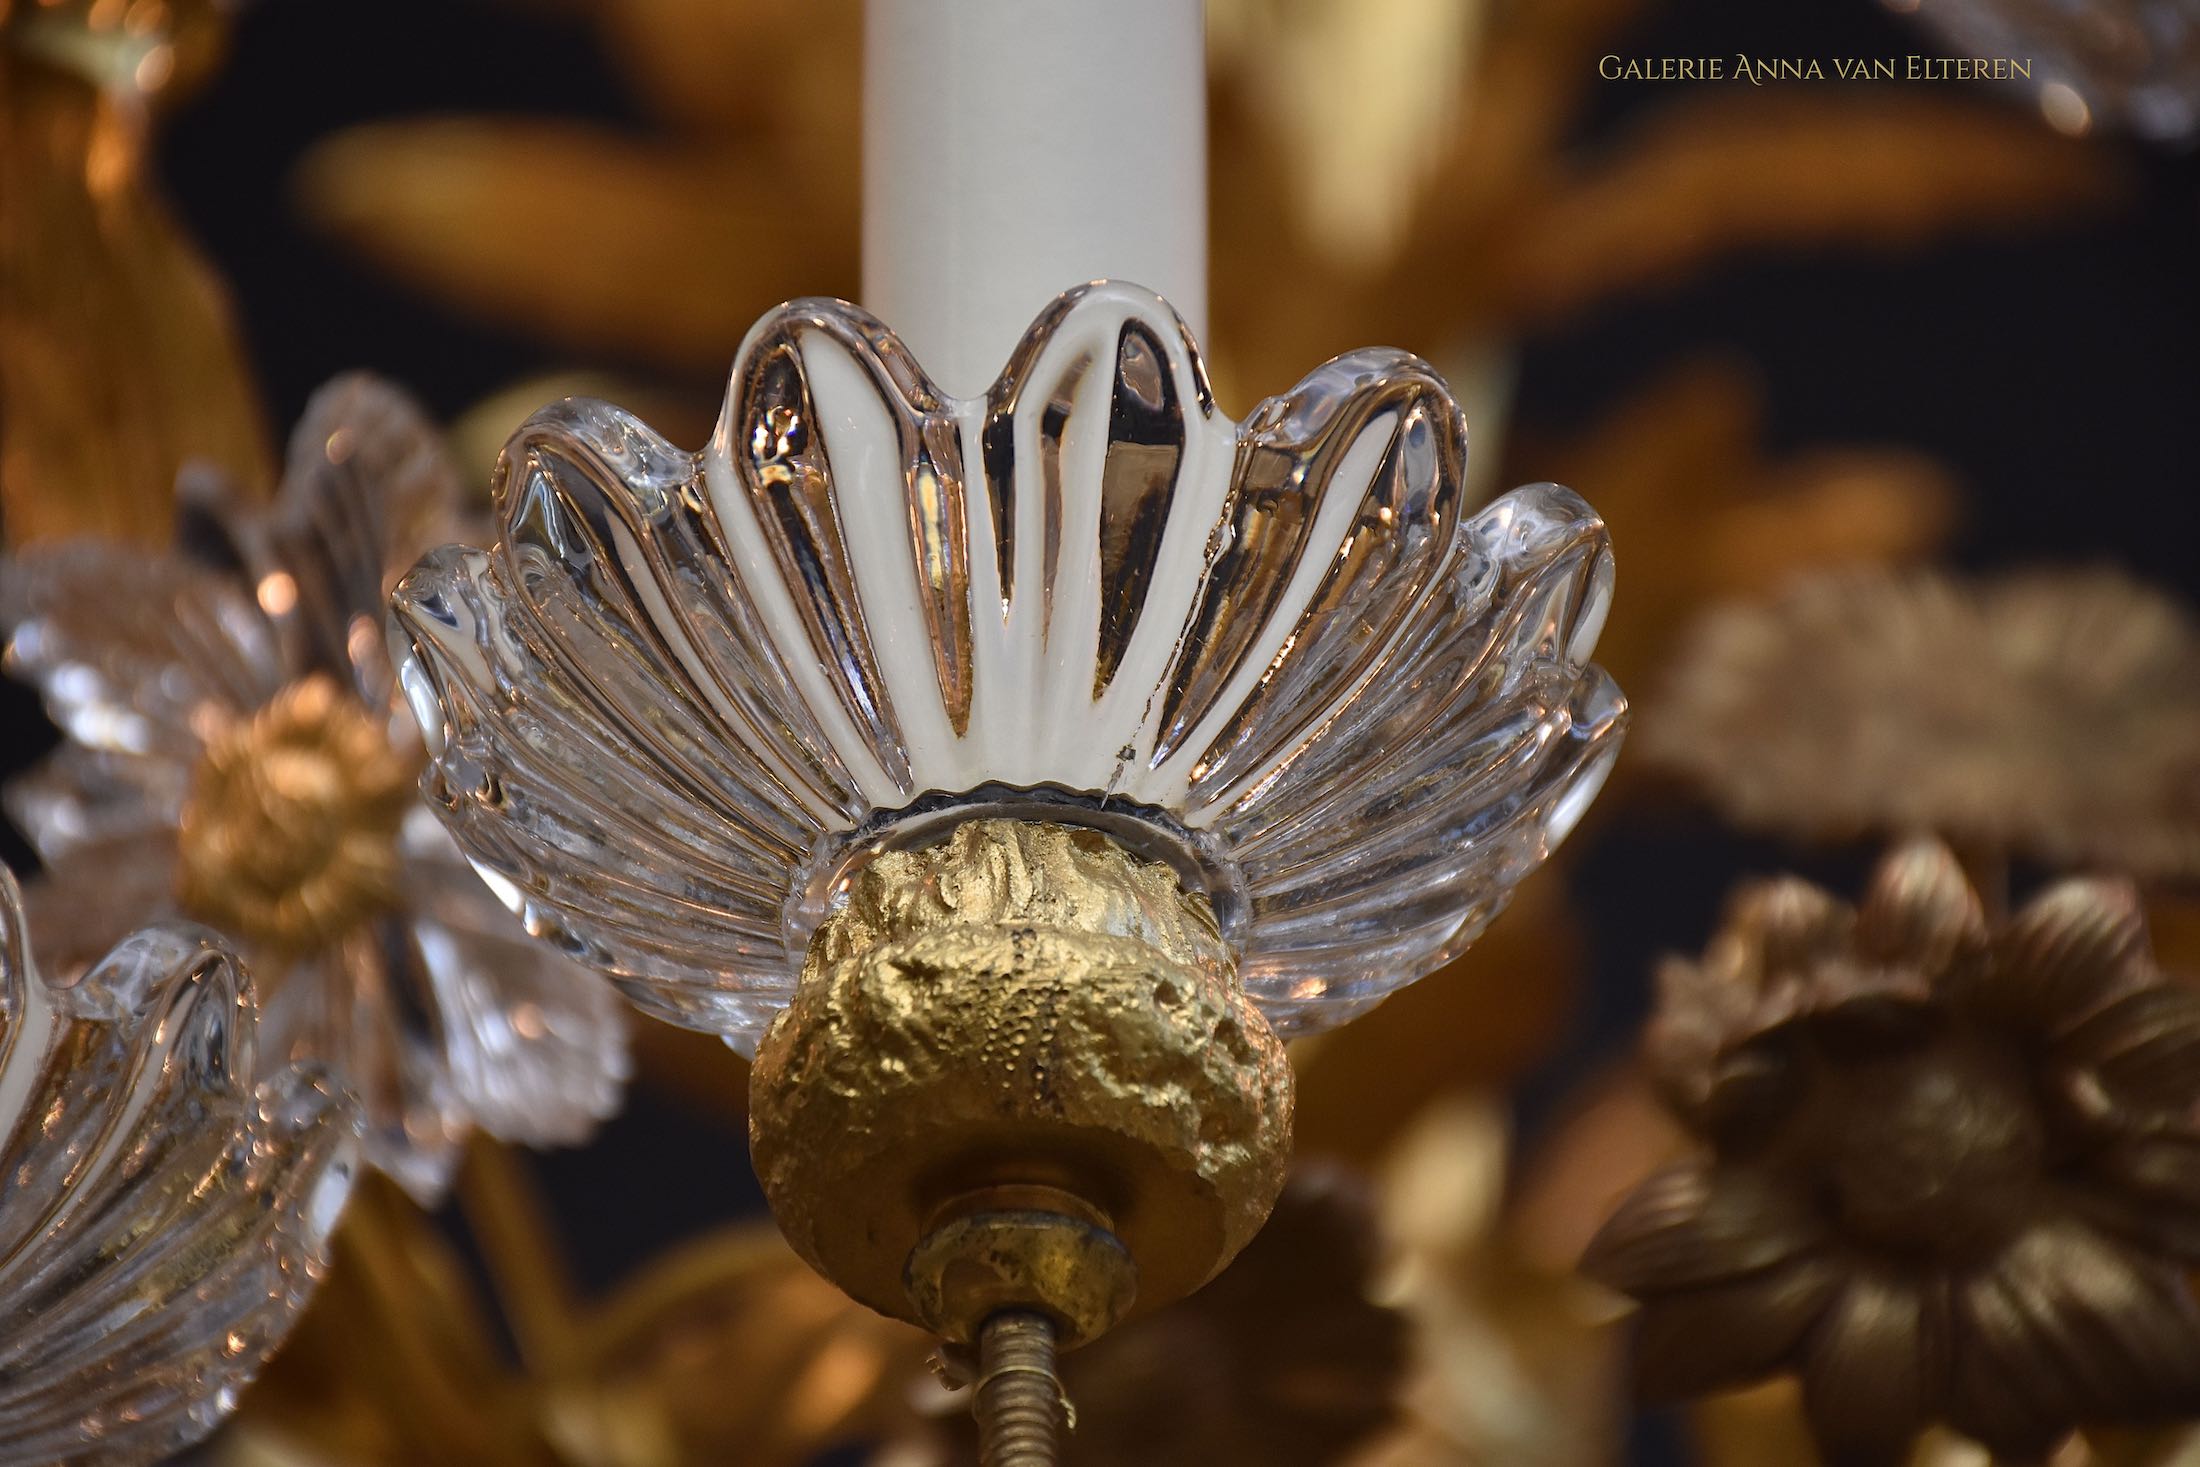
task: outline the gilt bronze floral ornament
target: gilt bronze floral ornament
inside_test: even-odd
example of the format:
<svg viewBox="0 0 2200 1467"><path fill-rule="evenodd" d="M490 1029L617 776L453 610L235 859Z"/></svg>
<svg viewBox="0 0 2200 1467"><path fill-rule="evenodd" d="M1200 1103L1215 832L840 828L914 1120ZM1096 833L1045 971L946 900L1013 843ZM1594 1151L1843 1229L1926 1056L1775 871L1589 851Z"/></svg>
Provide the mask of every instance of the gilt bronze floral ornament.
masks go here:
<svg viewBox="0 0 2200 1467"><path fill-rule="evenodd" d="M1925 1426L1942 1421L2013 1461L2039 1460L2075 1427L2156 1422L2200 1410L2200 1311L2185 1274L2200 1256L2200 989L2154 968L2135 892L2115 880L2065 880L1994 924L1946 847L1922 840L1889 855L1855 908L1796 878L1746 888L1703 957L1668 961L1646 1050L1657 1079L1703 1152L1655 1175L1628 1198L1588 1249L1587 1272L1638 1299L1637 1377L1648 1394L1670 1399L1793 1371L1822 1454L1836 1467L1901 1463Z"/></svg>

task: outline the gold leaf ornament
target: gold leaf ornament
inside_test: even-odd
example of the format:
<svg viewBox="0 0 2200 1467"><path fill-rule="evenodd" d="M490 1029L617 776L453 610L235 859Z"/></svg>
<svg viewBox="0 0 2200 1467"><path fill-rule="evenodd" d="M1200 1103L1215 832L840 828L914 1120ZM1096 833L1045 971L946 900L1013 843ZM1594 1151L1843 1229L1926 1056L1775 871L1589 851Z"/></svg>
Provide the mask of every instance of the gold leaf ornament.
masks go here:
<svg viewBox="0 0 2200 1467"><path fill-rule="evenodd" d="M220 53L224 6L193 0L131 0L127 3L0 6L0 517L0 530L13 546L85 532L156 544L168 536L176 475L190 461L204 462L248 485L269 482L271 455L251 375L224 287L177 224L148 175L148 156L157 107L211 68Z"/></svg>

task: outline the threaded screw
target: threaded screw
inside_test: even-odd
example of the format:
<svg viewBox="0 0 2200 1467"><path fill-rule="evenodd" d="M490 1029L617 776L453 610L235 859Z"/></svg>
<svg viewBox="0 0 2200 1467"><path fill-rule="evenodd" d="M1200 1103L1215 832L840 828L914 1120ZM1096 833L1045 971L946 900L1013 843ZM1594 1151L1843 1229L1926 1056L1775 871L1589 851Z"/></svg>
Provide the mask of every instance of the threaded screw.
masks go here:
<svg viewBox="0 0 2200 1467"><path fill-rule="evenodd" d="M979 1334L979 1375L972 1407L979 1427L981 1467L1060 1467L1060 1432L1068 1405L1057 1373L1055 1326L1045 1315L1022 1311L1003 1311L987 1319Z"/></svg>

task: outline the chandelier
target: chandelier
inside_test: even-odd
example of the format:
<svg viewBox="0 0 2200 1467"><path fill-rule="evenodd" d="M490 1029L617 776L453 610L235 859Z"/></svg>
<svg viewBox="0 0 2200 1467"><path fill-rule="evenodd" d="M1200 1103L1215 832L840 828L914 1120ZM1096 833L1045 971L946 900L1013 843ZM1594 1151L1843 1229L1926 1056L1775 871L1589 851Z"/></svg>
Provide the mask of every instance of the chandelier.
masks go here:
<svg viewBox="0 0 2200 1467"><path fill-rule="evenodd" d="M1913 58L1933 94L1798 99L1803 56L1724 98L1607 13L1373 5L1290 17L1257 1L882 0L795 20L667 6L600 22L684 130L625 150L577 127L545 154L633 207L581 231L688 239L736 221L826 289L776 305L674 269L654 292L562 264L569 315L525 285L484 304L709 359L706 379L536 387L451 434L395 383L350 371L321 386L270 457L215 299L143 186L149 104L211 68L227 24L175 0L0 2L0 634L61 741L3 792L39 869L0 888L0 1464L463 1460L657 1467L750 1452L783 1467L860 1438L886 1463L1237 1462L1592 1461L1616 1451L1619 1338L1650 1401L1772 1384L1691 1408L1707 1458L1947 1467L1971 1447L2014 1461L2168 1461L2200 1403L2200 1296L2192 1289L2198 995L2173 975L2200 838L2200 633L2184 607L2109 567L1966 577L1887 565L1933 547L1959 499L1951 476L1913 452L1763 452L1752 390L1730 366L1686 366L1569 452L1547 440L1495 454L1521 323L1744 240L1909 237L1948 217L2115 198L2086 135L2180 136L2196 90L2176 5L1884 4L1870 22L1977 54ZM1606 788L1632 713L1608 667L1649 701L1595 849L1625 844L1660 773L1742 828L1885 846L1860 882L1740 881L1713 938L1661 963L1635 1061L1588 1085L1517 1167L1497 1099L1562 1020L1582 841L1539 877ZM680 1251L592 1301L565 1279L517 1145L621 1155L656 1092L700 1082L738 1115L772 1226ZM1578 88L1649 75L1689 99L1603 160L1558 125ZM725 99L676 38L714 25L771 64L754 98ZM678 1166L747 1183L742 1159L685 1136ZM1632 548L1620 620L1605 513L1546 473L1590 491ZM480 1308L443 1222L464 1227L500 1319ZM836 66L862 94L860 221L851 108L828 99ZM135 371L161 378L140 423L71 400L135 401ZM1444 366L1386 345L1325 354L1362 336L1434 341ZM1208 263L1210 74L1220 260ZM160 523L123 479L158 464ZM81 275L90 327L54 331ZM1956 94L2002 76L1993 118Z"/></svg>

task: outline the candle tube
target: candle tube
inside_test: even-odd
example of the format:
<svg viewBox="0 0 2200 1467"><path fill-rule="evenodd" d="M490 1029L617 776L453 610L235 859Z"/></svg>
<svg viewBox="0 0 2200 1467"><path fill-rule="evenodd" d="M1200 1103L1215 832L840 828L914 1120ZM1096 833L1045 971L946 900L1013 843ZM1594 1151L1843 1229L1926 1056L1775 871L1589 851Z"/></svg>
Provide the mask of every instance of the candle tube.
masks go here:
<svg viewBox="0 0 2200 1467"><path fill-rule="evenodd" d="M1205 327L1206 257L1204 18L1200 0L868 0L865 34L863 304L895 329L942 389L959 396L981 395L1045 302L1072 285L1103 276L1134 281L1168 298L1198 335Z"/></svg>

